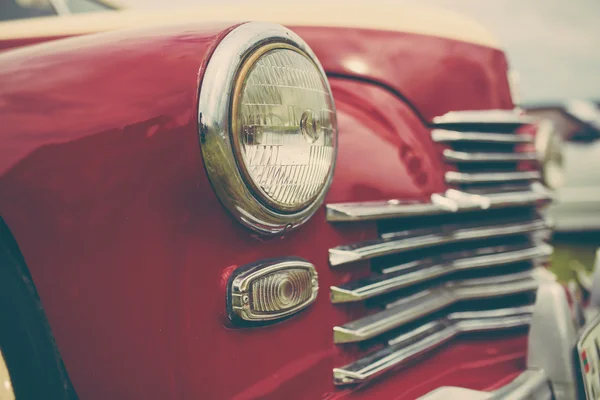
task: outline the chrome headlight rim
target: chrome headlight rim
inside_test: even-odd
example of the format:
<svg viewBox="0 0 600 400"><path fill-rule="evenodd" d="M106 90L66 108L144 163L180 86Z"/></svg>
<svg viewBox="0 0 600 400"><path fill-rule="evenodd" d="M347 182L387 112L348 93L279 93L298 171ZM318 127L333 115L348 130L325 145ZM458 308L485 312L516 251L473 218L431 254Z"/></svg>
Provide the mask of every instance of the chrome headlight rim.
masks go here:
<svg viewBox="0 0 600 400"><path fill-rule="evenodd" d="M239 91L243 85L244 78L243 73L252 65L251 58L256 54L263 54L275 48L286 48L299 52L313 62L323 77L327 76L313 52L301 38L289 30L277 24L251 22L239 26L231 31L216 47L206 66L200 86L198 106L198 120L201 149L205 168L213 189L221 202L235 218L247 227L262 234L278 234L302 225L315 213L322 204L332 182L337 152L337 137L334 137L333 158L328 177L322 188L310 202L297 210L283 210L276 207L259 194L247 174L238 153L239 146L236 142L234 105L239 98ZM324 82L331 94L331 89L325 77ZM335 116L335 104L333 110Z"/></svg>

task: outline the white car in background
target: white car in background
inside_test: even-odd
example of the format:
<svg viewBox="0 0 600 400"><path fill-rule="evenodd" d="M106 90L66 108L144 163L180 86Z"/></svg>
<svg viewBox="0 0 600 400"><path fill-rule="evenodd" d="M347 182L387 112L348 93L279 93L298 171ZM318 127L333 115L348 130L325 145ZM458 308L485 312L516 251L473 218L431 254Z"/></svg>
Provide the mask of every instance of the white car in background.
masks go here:
<svg viewBox="0 0 600 400"><path fill-rule="evenodd" d="M600 109L595 102L583 100L571 100L563 103L539 105L525 107L529 114L551 119L563 138L563 152L564 158L562 182L555 188L555 202L549 210L553 219L555 232L560 233L593 232L600 232Z"/></svg>

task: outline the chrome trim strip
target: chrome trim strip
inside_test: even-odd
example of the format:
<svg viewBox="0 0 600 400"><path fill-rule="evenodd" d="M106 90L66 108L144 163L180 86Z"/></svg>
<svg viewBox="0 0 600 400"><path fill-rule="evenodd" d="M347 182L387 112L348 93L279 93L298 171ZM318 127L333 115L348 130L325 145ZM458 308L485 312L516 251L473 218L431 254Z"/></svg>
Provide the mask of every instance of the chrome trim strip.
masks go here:
<svg viewBox="0 0 600 400"><path fill-rule="evenodd" d="M377 257L399 253L404 251L422 248L474 239L482 239L526 233L542 230L548 227L546 222L541 218L522 222L503 224L465 227L460 225L452 226L445 226L428 229L421 229L385 234L379 239L356 243L351 245L344 245L329 249L329 261L331 266L338 266L362 260L367 260Z"/></svg>
<svg viewBox="0 0 600 400"><path fill-rule="evenodd" d="M432 203L421 203L403 202L399 200L390 200L386 201L379 201L355 203L342 203L326 204L327 213L326 217L329 222L340 222L363 221L399 218L404 217L424 215L434 215L447 213L448 210Z"/></svg>
<svg viewBox="0 0 600 400"><path fill-rule="evenodd" d="M550 193L540 183L535 183L531 186L531 190L514 192L496 193L481 195L450 189L443 195L439 194L432 197L432 203L403 202L399 200L395 200L352 203L335 203L327 205L327 220L331 222L346 222L391 219L414 216L447 214L453 212L465 212L485 208L504 208L520 206L534 205L541 202L546 203L552 199ZM452 207L440 203L440 196L445 198L456 204Z"/></svg>
<svg viewBox="0 0 600 400"><path fill-rule="evenodd" d="M537 153L533 152L507 152L503 153L471 152L467 152L457 151L449 149L445 149L443 153L445 160L448 162L458 163L463 162L507 162L530 161L534 161L538 159Z"/></svg>
<svg viewBox="0 0 600 400"><path fill-rule="evenodd" d="M457 387L441 387L419 398L419 400L443 400L450 399L473 400L498 400L502 399L521 400L549 400L553 399L553 394L551 385L546 374L543 370L528 369L523 372L510 383L491 392L487 392Z"/></svg>
<svg viewBox="0 0 600 400"><path fill-rule="evenodd" d="M466 124L485 125L491 124L512 125L517 125L517 126L534 123L538 121L538 119L527 115L521 114L516 110L505 110L496 109L492 110L479 110L457 111L449 112L441 116L435 117L433 119L433 125L451 125L458 124L462 125Z"/></svg>
<svg viewBox="0 0 600 400"><path fill-rule="evenodd" d="M388 341L388 346L352 363L339 368L334 368L333 372L335 385L345 385L365 382L406 362L431 351L462 333L469 332L480 332L526 326L530 325L532 306L519 307L487 311L477 311L465 313L452 313L445 317L422 326Z"/></svg>
<svg viewBox="0 0 600 400"><path fill-rule="evenodd" d="M506 172L494 172L472 173L467 173L452 171L445 172L445 179L447 183L452 184L486 183L492 183L512 181L524 181L539 180L541 179L541 175L539 171L528 171Z"/></svg>
<svg viewBox="0 0 600 400"><path fill-rule="evenodd" d="M453 258L446 256L437 257L426 260L422 259L400 265L389 267L382 270L383 274L371 275L369 277L337 286L331 286L331 303L343 303L361 301L395 291L402 288L429 280L452 274L458 271L502 266L527 261L534 261L536 265L548 260L552 252L552 246L545 244L540 244L532 247L515 249L505 246L499 246L462 252Z"/></svg>
<svg viewBox="0 0 600 400"><path fill-rule="evenodd" d="M465 132L442 129L435 129L431 131L432 140L435 142L447 143L445 142L466 142L489 143L519 144L524 143L533 143L534 139L531 135L519 134L492 133L478 132Z"/></svg>
<svg viewBox="0 0 600 400"><path fill-rule="evenodd" d="M340 326L334 326L334 343L338 344L364 341L373 338L391 330L445 308L460 301L492 298L528 292L537 290L538 282L534 277L536 270L505 275L458 281L450 281L438 286L424 290L408 297L402 298L386 305L386 309Z"/></svg>

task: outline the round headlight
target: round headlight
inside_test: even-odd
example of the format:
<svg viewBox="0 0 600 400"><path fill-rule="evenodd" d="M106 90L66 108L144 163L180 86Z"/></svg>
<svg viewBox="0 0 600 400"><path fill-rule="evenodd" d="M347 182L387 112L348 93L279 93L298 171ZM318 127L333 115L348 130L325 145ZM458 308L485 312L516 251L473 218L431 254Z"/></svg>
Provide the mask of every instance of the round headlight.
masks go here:
<svg viewBox="0 0 600 400"><path fill-rule="evenodd" d="M249 23L240 26L228 34L216 48L204 72L199 99L199 123L202 152L208 176L221 201L244 225L263 233L277 233L302 224L319 208L330 185L334 167L337 145L337 127L334 101L326 76L314 54L298 36L278 25L261 23Z"/></svg>
<svg viewBox="0 0 600 400"><path fill-rule="evenodd" d="M564 184L563 147L563 143L561 135L555 128L553 123L548 120L543 120L540 124L535 137L535 145L537 154L541 164L543 181L546 186L552 189L556 189Z"/></svg>
<svg viewBox="0 0 600 400"><path fill-rule="evenodd" d="M268 206L283 212L298 211L312 203L326 185L333 165L335 137L335 119L333 101L326 79L317 66L307 55L292 47L280 44L273 44L264 47L254 53L242 68L237 84L232 110L232 130L233 142L243 176L255 195Z"/></svg>

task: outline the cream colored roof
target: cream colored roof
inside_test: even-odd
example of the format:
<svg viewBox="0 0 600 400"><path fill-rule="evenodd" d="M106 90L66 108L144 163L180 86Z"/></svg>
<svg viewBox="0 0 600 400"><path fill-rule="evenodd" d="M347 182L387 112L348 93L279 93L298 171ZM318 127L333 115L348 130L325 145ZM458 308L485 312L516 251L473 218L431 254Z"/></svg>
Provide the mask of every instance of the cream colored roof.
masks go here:
<svg viewBox="0 0 600 400"><path fill-rule="evenodd" d="M191 9L182 9L147 11L131 10L83 14L60 17L47 17L5 22L0 23L0 39L9 39L81 34L136 27L147 27L189 22L224 21L267 21L289 26L311 26L350 27L387 30L421 34L464 41L490 47L498 48L499 44L489 31L471 19L452 12L436 8L411 5L395 4L378 0L366 0L359 2L320 1L313 4L304 2L299 3L263 1L258 0L223 4L211 3Z"/></svg>

